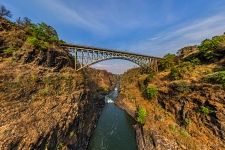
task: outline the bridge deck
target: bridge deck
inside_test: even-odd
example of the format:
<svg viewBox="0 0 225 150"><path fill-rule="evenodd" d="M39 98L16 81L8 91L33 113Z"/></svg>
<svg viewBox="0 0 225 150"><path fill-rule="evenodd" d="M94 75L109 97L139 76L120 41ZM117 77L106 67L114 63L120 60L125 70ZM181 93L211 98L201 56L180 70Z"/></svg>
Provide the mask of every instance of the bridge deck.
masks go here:
<svg viewBox="0 0 225 150"><path fill-rule="evenodd" d="M83 49L95 50L107 52L119 53L132 55L145 57L149 57L157 59L161 59L161 58L153 56L152 56L141 54L134 53L130 52L117 50L111 49L101 48L89 46L80 45L70 44L61 44L62 47L72 48Z"/></svg>

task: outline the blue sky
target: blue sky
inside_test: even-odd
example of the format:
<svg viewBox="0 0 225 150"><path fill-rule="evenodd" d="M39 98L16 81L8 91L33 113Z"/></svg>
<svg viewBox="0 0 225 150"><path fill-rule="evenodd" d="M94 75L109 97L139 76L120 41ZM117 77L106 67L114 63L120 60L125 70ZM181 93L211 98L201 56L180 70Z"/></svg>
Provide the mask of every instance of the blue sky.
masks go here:
<svg viewBox="0 0 225 150"><path fill-rule="evenodd" d="M1 0L0 4L2 4L12 11L13 19L26 16L36 23L41 22L45 22L55 28L58 32L60 38L70 43L75 43L115 49L127 50L138 53L157 56L162 56L169 52L174 53L179 49L185 46L198 44L205 39L225 32L225 0L81 0L9 0ZM134 66L134 64L123 60L111 60L93 65L97 68L103 68L115 73L121 73L127 69Z"/></svg>

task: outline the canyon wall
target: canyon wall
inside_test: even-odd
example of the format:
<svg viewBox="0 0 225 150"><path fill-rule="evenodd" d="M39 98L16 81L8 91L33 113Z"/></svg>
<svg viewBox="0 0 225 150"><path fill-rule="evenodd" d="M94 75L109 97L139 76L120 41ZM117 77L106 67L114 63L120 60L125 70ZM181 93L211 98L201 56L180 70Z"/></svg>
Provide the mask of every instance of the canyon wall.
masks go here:
<svg viewBox="0 0 225 150"><path fill-rule="evenodd" d="M76 73L74 69L74 60L71 54L67 51L62 49L54 43L50 44L48 48L41 49L33 45L27 44L26 36L27 32L26 29L22 29L13 23L0 17L1 26L0 31L0 150L16 149L20 150L29 149L74 149L81 150L86 149L91 135L104 105L104 95L108 93L114 85L115 81L114 75L105 71L88 68Z"/></svg>
<svg viewBox="0 0 225 150"><path fill-rule="evenodd" d="M137 119L138 108L143 107L147 112L144 126L139 123L135 125L137 141L140 150L147 150L186 149L196 149L203 150L216 149L220 150L224 149L225 141L224 136L225 138L225 111L224 107L225 101L225 92L222 86L203 83L201 79L203 72L212 70L217 65L207 65L203 66L196 66L191 75L181 80L172 81L167 77L169 72L165 71L155 74L154 77L149 77L150 73L140 68L131 69L121 77L121 93L116 104L128 112L133 118ZM157 86L158 91L157 96L151 99L147 98L142 88L147 86L148 84Z"/></svg>

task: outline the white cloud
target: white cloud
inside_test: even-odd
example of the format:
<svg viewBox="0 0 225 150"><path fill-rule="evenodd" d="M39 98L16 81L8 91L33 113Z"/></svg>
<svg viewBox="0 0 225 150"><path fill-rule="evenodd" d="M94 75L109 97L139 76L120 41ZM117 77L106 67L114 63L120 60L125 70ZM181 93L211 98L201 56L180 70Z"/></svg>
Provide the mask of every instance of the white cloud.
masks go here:
<svg viewBox="0 0 225 150"><path fill-rule="evenodd" d="M211 37L216 35L223 34L225 31L225 16L220 14L217 14L217 15L209 17L195 21L189 22L188 24L182 25L177 26L169 29L154 36L142 41L137 44L131 46L130 48L139 50L139 52L146 53L150 55L154 55L161 56L169 52L173 52L174 53L179 49L185 46L198 44L203 40L207 38L211 38Z"/></svg>

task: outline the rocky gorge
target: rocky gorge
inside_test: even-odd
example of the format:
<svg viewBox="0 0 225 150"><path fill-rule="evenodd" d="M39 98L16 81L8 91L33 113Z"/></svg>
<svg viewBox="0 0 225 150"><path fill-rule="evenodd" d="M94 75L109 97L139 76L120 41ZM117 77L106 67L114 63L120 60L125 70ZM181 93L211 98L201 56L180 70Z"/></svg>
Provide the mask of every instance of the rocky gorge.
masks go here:
<svg viewBox="0 0 225 150"><path fill-rule="evenodd" d="M71 54L53 43L47 48L41 49L40 47L29 44L25 39L28 35L27 28L19 26L1 17L0 22L0 48L0 115L0 149L78 149L82 150L86 149L91 135L104 105L104 95L110 91L115 83L115 76L103 70L87 69L77 73L74 69L74 61Z"/></svg>
<svg viewBox="0 0 225 150"><path fill-rule="evenodd" d="M184 56L166 55L160 62L161 66L166 60L167 69L160 68L160 72L154 73L143 68L137 68L131 69L122 75L120 82L121 84L121 89L117 104L119 106L130 114L138 122L135 126L138 149L143 150L150 150L154 149L158 150L173 149L194 149L205 150L214 149L223 150L225 143L225 95L223 74L224 62L224 54L222 54L220 58L210 62L194 64L188 61L196 58L201 59L198 49L196 46L193 47L186 47L180 51L187 51ZM218 48L220 53L224 49L224 45ZM195 52L193 54L193 48Z"/></svg>

